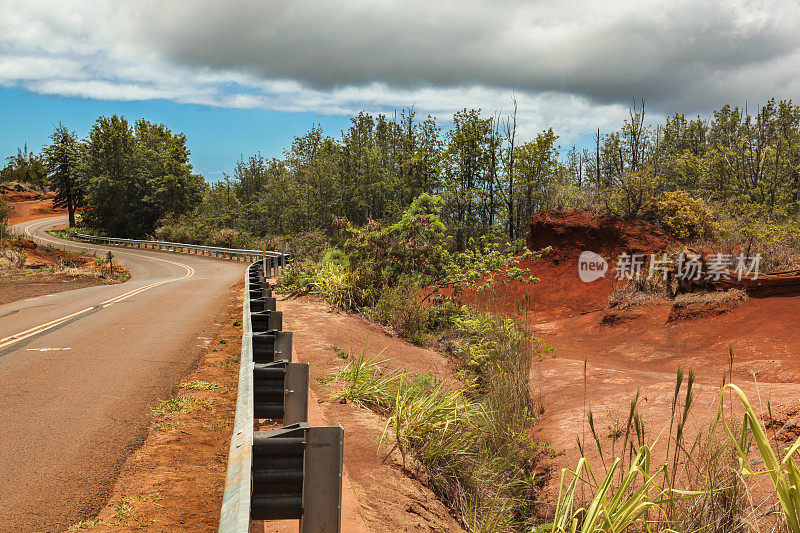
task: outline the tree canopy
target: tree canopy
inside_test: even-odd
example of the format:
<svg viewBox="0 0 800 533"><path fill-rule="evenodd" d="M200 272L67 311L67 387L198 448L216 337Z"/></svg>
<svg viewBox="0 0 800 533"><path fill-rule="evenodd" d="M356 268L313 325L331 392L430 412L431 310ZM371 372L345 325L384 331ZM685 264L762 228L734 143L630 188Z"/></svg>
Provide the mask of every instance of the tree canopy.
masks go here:
<svg viewBox="0 0 800 533"><path fill-rule="evenodd" d="M201 200L206 188L205 179L193 172L184 134L173 134L166 126L139 119L132 128L125 118L115 115L110 117L100 117L92 127L82 147L82 178L86 191L87 207L84 216L86 224L116 236L127 237L140 237L152 233L161 219L168 215L181 215L192 211Z"/></svg>

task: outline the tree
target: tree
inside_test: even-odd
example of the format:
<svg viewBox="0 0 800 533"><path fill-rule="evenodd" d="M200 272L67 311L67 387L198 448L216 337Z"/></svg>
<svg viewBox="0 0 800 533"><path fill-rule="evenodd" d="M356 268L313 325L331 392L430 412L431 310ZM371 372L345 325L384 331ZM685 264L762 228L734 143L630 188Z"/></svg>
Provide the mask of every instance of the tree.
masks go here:
<svg viewBox="0 0 800 533"><path fill-rule="evenodd" d="M507 117L503 125L504 130L506 147L503 152L503 164L506 175L506 186L503 192L505 201L507 221L506 223L509 242L514 241L516 228L515 219L515 195L516 169L515 164L517 119L518 105L516 94L512 92L511 97L513 108L513 113Z"/></svg>
<svg viewBox="0 0 800 533"><path fill-rule="evenodd" d="M558 160L558 145L556 144L558 137L551 128L540 133L531 141L526 142L516 147L515 170L518 181L518 196L516 213L517 217L516 225L518 234L525 234L527 223L534 214L551 207L549 200L551 186L555 183Z"/></svg>
<svg viewBox="0 0 800 533"><path fill-rule="evenodd" d="M7 158L7 164L0 172L0 182L16 181L17 182L28 183L43 189L46 185L47 172L41 158L28 150L26 143L23 148L18 148L17 154Z"/></svg>
<svg viewBox="0 0 800 533"><path fill-rule="evenodd" d="M488 228L490 210L487 205L496 200L488 195L496 173L492 167L497 161L492 152L497 146L492 119L485 119L480 116L480 110L471 110L463 109L454 115L454 128L447 133L447 147L445 153L445 179L444 196L448 206L450 222L455 235L455 245L459 251L464 250L470 240L486 232Z"/></svg>
<svg viewBox="0 0 800 533"><path fill-rule="evenodd" d="M135 138L127 120L115 115L111 117L100 117L92 127L84 147L85 179L87 206L84 216L85 223L114 236L123 237L137 237L142 235L144 228L141 201L145 194L144 184L136 171L135 158Z"/></svg>
<svg viewBox="0 0 800 533"><path fill-rule="evenodd" d="M167 215L180 215L190 212L198 205L207 186L203 177L192 173L192 166L189 160L189 153L184 133L174 134L164 124L157 124L144 120L138 120L133 128L136 141L136 171L143 182L145 194L143 201L148 216L145 220L146 232L151 233L159 220Z"/></svg>
<svg viewBox="0 0 800 533"><path fill-rule="evenodd" d="M51 143L42 150L44 162L48 174L49 186L56 194L52 204L56 207L66 208L68 212L69 226L74 228L76 210L84 206L85 197L79 175L80 155L79 144L75 134L59 123L50 136Z"/></svg>
<svg viewBox="0 0 800 533"><path fill-rule="evenodd" d="M139 120L132 129L125 118L114 115L110 117L100 117L91 129L83 151L87 202L85 219L88 224L115 236L128 237L141 237L153 232L159 220L168 215L180 215L192 211L200 202L207 187L203 177L192 173L185 135L173 134L165 125Z"/></svg>

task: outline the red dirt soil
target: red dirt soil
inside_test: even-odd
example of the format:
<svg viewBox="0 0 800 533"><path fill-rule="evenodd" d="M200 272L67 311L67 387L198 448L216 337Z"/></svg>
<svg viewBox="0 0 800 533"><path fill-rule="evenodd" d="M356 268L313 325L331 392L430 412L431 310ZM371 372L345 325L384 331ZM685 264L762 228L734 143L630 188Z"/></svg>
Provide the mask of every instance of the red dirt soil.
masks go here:
<svg viewBox="0 0 800 533"><path fill-rule="evenodd" d="M752 298L725 313L691 318L669 323L671 301L645 300L609 320L608 302L613 287L609 276L587 284L578 278L577 258L581 251L590 250L609 258L622 252L655 253L679 245L659 229L649 225L573 211L538 215L532 219L528 245L536 250L552 245L553 252L524 264L541 280L537 284L508 282L491 290L483 305L490 310L509 312L527 311L526 322L533 334L554 347L557 359L547 353L532 365L530 379L533 395L543 401L545 412L532 431L536 436L549 441L557 455L544 465L555 469L567 466L573 469L579 457L575 439L587 437L586 410L593 409L596 425L605 435L615 419L625 421L630 400L640 388L648 430L653 440L668 423L677 368L694 369L697 375L692 428L713 420L717 409L720 386L729 369L729 348L734 354L732 381L744 388L757 410L770 401L775 416L797 411L800 397L800 359L800 296ZM586 438L589 459L599 463L591 437ZM547 480L550 491L559 482L556 471ZM584 360L587 366L586 385L584 389ZM603 445L610 450L610 438Z"/></svg>
<svg viewBox="0 0 800 533"><path fill-rule="evenodd" d="M4 185L0 187L0 199L6 202L11 209L9 221L10 225L16 224L27 221L66 213L66 209L56 208L52 205L55 194L51 192L36 191L21 185Z"/></svg>
<svg viewBox="0 0 800 533"><path fill-rule="evenodd" d="M535 216L531 219L531 230L527 238L527 245L532 252L552 248L539 259L526 259L520 262L520 267L531 269L532 275L540 279L539 284L509 282L490 288L491 298L487 304L493 311L518 312L520 305L526 311L535 313L537 320L562 318L603 308L607 305L613 286L611 275L617 256L623 253L643 253L658 252L676 248L679 244L659 228L646 223L624 221L612 216L595 215L584 211L546 212ZM582 283L578 276L578 258L582 251L592 251L604 257L609 263L609 271L605 277L590 283ZM472 295L471 302L485 301L484 295Z"/></svg>

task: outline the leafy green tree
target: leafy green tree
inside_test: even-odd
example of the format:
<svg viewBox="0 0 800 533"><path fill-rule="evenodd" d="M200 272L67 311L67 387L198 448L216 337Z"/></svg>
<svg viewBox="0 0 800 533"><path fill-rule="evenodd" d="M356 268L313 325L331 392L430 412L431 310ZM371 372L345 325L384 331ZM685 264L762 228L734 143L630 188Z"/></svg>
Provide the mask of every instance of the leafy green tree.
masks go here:
<svg viewBox="0 0 800 533"><path fill-rule="evenodd" d="M50 136L51 143L42 150L45 167L47 170L50 189L56 193L53 203L54 206L67 209L68 213L69 227L75 227L75 211L85 205L85 197L79 173L80 165L80 152L78 140L74 132L70 132L66 127L59 123Z"/></svg>
<svg viewBox="0 0 800 533"><path fill-rule="evenodd" d="M128 121L122 117L115 115L109 117L99 117L91 129L83 150L87 207L84 214L84 220L89 226L98 228L113 236L126 237L138 237L143 235L146 227L144 220L148 214L142 212L142 201L146 193L144 183L136 169L136 140Z"/></svg>
<svg viewBox="0 0 800 533"><path fill-rule="evenodd" d="M31 184L36 187L43 188L47 185L47 172L41 157L28 150L26 143L23 148L18 148L17 153L7 158L7 164L0 172L0 182L10 182L12 181Z"/></svg>
<svg viewBox="0 0 800 533"><path fill-rule="evenodd" d="M322 132L321 128L314 126L307 134L295 138L287 153L286 164L289 174L289 186L286 190L294 196L294 201L290 203L297 210L294 214L294 223L299 225L298 229L329 228L335 215L341 213L342 201L353 189L345 184L342 188L341 163L341 146ZM346 205L352 209L362 203L354 196L348 200Z"/></svg>
<svg viewBox="0 0 800 533"><path fill-rule="evenodd" d="M538 212L553 207L549 204L551 187L555 184L558 165L558 137L551 128L538 134L533 140L523 143L516 148L515 164L517 204L516 215L516 234L523 235L527 232L526 226L531 217Z"/></svg>
<svg viewBox="0 0 800 533"><path fill-rule="evenodd" d="M492 151L494 147L491 119L485 119L480 116L480 110L468 110L464 109L454 114L454 127L447 134L447 147L445 153L445 182L443 194L448 206L449 221L455 236L455 245L458 250L464 250L468 241L486 232L488 228L488 219L485 211L481 211L480 205L494 176Z"/></svg>
<svg viewBox="0 0 800 533"><path fill-rule="evenodd" d="M207 186L203 177L192 173L192 166L189 160L189 152L184 133L174 134L164 124L156 124L140 119L134 126L136 172L145 192L142 209L146 214L144 232L151 233L159 220L168 214L181 215L190 212L198 205Z"/></svg>
<svg viewBox="0 0 800 533"><path fill-rule="evenodd" d="M173 134L166 126L141 120L132 128L126 119L115 115L111 117L100 117L91 129L83 150L83 166L87 203L85 218L87 224L116 236L141 237L153 232L159 220L168 215L180 215L192 211L201 201L207 186L201 175L193 175L185 135Z"/></svg>

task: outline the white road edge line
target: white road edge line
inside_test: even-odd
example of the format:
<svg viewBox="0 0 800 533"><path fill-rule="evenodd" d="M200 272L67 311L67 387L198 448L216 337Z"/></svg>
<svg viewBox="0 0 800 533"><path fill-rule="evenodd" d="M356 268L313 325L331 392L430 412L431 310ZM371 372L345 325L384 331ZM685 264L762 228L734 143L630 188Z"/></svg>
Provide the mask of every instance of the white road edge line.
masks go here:
<svg viewBox="0 0 800 533"><path fill-rule="evenodd" d="M145 291L170 282L186 279L194 275L195 271L191 266L181 263L139 254L127 253L123 255L131 255L162 262L164 262L180 266L186 269L186 274L181 277L152 283L148 285L134 289L123 294L99 303L95 306L89 307L81 310L4 338L0 340L0 349L10 346L28 338L56 327L69 320L93 310L99 307L105 308L139 294ZM62 244L57 242L33 235L28 230L37 223L32 223L24 228L26 234L33 238L54 244Z"/></svg>

